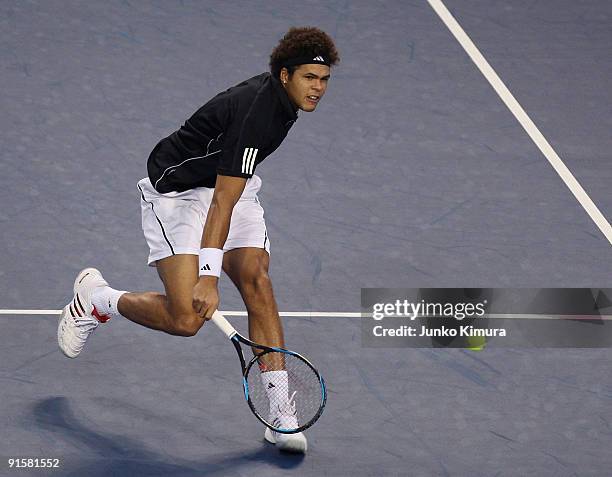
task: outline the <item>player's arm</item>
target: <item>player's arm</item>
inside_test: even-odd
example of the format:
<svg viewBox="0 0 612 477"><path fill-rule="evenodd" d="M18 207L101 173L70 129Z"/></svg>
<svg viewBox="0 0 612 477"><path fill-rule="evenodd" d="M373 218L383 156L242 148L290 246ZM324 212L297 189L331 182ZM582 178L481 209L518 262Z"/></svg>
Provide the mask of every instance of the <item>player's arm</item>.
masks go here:
<svg viewBox="0 0 612 477"><path fill-rule="evenodd" d="M234 206L238 201L246 185L246 178L229 176L217 175L216 184L212 200L208 212L201 243L201 248L213 248L222 249L228 235L231 216Z"/></svg>
<svg viewBox="0 0 612 477"><path fill-rule="evenodd" d="M217 178L213 197L202 236L199 264L199 279L193 291L193 308L201 317L210 318L219 304L217 284L221 269L223 253L222 249L228 236L232 212L244 189L248 178L252 177L256 166L258 152L263 149L260 124L266 124L269 111L254 92L248 92L232 99L226 106L230 123L226 132L225 146L217 168Z"/></svg>
<svg viewBox="0 0 612 477"><path fill-rule="evenodd" d="M219 305L219 299L217 286L223 254L222 250L228 235L233 208L238 201L245 187L247 178L218 175L212 200L207 214L207 218L201 240L201 249L199 262L200 276L193 292L193 308L202 318L210 318Z"/></svg>

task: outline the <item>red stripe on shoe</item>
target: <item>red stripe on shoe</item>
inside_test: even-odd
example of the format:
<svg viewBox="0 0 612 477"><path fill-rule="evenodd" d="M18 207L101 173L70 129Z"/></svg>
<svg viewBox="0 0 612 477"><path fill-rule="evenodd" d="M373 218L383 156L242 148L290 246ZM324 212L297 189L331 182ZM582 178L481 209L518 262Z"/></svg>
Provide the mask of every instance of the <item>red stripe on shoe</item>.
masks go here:
<svg viewBox="0 0 612 477"><path fill-rule="evenodd" d="M112 317L109 315L104 315L100 314L94 306L93 308L92 315L101 323L106 323Z"/></svg>

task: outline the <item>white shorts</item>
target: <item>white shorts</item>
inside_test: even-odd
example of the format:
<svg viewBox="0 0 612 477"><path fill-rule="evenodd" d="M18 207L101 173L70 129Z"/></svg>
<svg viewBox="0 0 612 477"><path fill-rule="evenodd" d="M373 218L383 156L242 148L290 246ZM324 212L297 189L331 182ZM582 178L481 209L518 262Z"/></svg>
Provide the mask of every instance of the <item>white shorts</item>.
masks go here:
<svg viewBox="0 0 612 477"><path fill-rule="evenodd" d="M156 266L156 261L177 254L186 254L199 255L202 234L214 189L200 187L183 192L173 192L162 194L156 191L152 186L148 177L137 182L141 197L142 228L150 250L148 261L149 266ZM248 179L243 194L233 209L228 237L223 248L224 251L245 247L263 248L270 254L270 245L264 219L264 212L257 197L262 182L258 175Z"/></svg>

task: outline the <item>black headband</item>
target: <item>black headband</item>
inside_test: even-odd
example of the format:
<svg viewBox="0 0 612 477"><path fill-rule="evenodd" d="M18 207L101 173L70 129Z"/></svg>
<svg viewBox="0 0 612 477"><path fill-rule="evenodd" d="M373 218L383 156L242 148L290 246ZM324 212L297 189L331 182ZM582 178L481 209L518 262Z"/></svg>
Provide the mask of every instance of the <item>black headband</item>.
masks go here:
<svg viewBox="0 0 612 477"><path fill-rule="evenodd" d="M310 57L298 57L289 59L282 63L282 67L296 66L306 64L320 64L330 66L331 62L328 58L322 55L319 55L312 58Z"/></svg>

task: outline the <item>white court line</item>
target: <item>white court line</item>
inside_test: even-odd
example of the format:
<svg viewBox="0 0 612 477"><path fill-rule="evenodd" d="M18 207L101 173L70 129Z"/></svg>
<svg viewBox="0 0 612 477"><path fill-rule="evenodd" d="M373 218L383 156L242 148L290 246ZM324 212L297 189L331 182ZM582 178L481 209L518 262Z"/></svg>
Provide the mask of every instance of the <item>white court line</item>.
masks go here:
<svg viewBox="0 0 612 477"><path fill-rule="evenodd" d="M361 313L355 312L299 312L279 312L280 317L350 317L361 317ZM0 309L0 315L59 315L63 310L35 309ZM247 311L221 311L222 314L226 316L247 316Z"/></svg>
<svg viewBox="0 0 612 477"><path fill-rule="evenodd" d="M535 319L560 320L612 320L612 315L572 315L550 314L496 314L488 314L477 318L506 319L516 319L531 320ZM314 312L299 311L295 312L279 312L280 317L304 317L319 318L323 317L346 318L358 318L371 316L371 313L349 312ZM0 315L59 315L62 310L28 309L0 309ZM247 311L220 311L224 316L236 316L247 317ZM412 316L404 315L392 315L385 318L409 318Z"/></svg>
<svg viewBox="0 0 612 477"><path fill-rule="evenodd" d="M59 315L62 310L55 310L33 309L4 309L0 311L0 315Z"/></svg>
<svg viewBox="0 0 612 477"><path fill-rule="evenodd" d="M441 0L427 0L430 5L448 28L515 117L543 154L612 246L612 227L548 142L481 53L459 24L451 14Z"/></svg>

